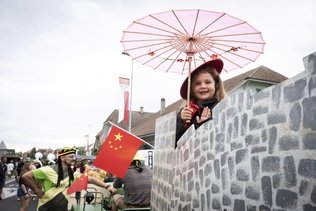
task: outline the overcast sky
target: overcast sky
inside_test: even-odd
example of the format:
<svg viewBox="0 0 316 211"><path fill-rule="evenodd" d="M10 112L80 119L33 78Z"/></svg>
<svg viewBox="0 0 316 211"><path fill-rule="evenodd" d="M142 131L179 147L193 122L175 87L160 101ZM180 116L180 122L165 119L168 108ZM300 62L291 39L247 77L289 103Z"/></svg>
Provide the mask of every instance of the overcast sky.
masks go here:
<svg viewBox="0 0 316 211"><path fill-rule="evenodd" d="M131 77L131 57L122 55L123 48L120 42L124 31L133 21L154 13L183 9L200 9L218 12L223 12L246 21L261 32L266 43L263 55L255 62L244 67L222 75L224 80L262 65L270 68L290 78L304 70L302 58L316 51L316 24L315 20L316 2L312 0L266 0L262 1L246 0L155 0L45 0L0 0L0 141L3 140L8 148L18 151L26 151L33 147L56 149L65 146L81 146L86 144L86 135L90 136L89 141L93 143L95 135L101 130L103 123L113 110L122 108L123 96L118 81L119 77ZM132 108L137 111L143 105L144 111L153 112L159 111L161 98L166 98L166 106L180 99L179 89L185 76L178 74L154 70L134 61Z"/></svg>

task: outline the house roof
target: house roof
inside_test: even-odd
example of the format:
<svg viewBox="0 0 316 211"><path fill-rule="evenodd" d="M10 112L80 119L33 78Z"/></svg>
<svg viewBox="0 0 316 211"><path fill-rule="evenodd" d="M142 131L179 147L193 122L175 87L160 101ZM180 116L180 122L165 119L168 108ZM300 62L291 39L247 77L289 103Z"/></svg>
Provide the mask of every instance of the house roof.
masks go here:
<svg viewBox="0 0 316 211"><path fill-rule="evenodd" d="M164 111L159 111L153 114L150 118L146 119L142 119L136 127L132 127L132 128L131 132L135 135L141 137L144 135L153 134L155 130L155 120L161 116L174 111L177 111L183 103L185 103L186 102L182 99L181 99L177 101L165 108Z"/></svg>
<svg viewBox="0 0 316 211"><path fill-rule="evenodd" d="M132 115L131 128L133 128L135 127L145 119L151 119L153 117L154 113L152 112L145 112L141 110L139 111L132 111ZM125 129L128 129L128 124L126 122L122 121L118 123L119 126Z"/></svg>
<svg viewBox="0 0 316 211"><path fill-rule="evenodd" d="M110 120L110 122L117 123L118 122L119 114L119 110L118 109L114 109L112 112L105 121L105 122L109 122Z"/></svg>
<svg viewBox="0 0 316 211"><path fill-rule="evenodd" d="M155 114L151 112L143 112L141 108L139 111L132 111L132 117L131 128L135 127L141 122L145 119L151 119L151 117ZM104 122L104 123L109 122L111 122L126 130L128 130L128 124L123 121L118 122L119 115L119 111L120 110L116 109L112 111L112 112ZM102 134L102 128L97 135L96 136L96 137L100 137Z"/></svg>
<svg viewBox="0 0 316 211"><path fill-rule="evenodd" d="M225 90L228 94L232 90L242 85L245 81L254 79L263 81L267 83L273 83L271 84L280 83L288 78L264 66L259 66L259 67L229 79L224 81ZM140 137L149 135L154 134L155 130L155 122L157 118L168 113L179 110L181 105L186 102L182 99L180 99L165 108L164 112L159 111L155 113L147 119L142 119L136 126L132 128L131 132L135 135Z"/></svg>
<svg viewBox="0 0 316 211"><path fill-rule="evenodd" d="M246 81L252 79L260 80L263 81L273 83L273 84L282 82L288 78L274 71L267 67L263 66L260 66L256 68L247 72L241 74L232 78L225 80L224 83L225 89L227 93L228 93L235 88L240 86L241 85Z"/></svg>

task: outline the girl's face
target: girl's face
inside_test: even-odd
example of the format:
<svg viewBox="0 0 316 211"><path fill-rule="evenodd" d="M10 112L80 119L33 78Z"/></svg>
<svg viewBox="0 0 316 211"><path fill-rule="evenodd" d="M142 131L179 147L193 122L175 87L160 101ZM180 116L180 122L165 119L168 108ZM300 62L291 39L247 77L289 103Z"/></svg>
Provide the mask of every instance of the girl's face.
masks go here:
<svg viewBox="0 0 316 211"><path fill-rule="evenodd" d="M197 101L204 101L211 100L213 97L215 93L215 82L213 78L210 73L205 71L201 71L196 75L192 82L192 91Z"/></svg>

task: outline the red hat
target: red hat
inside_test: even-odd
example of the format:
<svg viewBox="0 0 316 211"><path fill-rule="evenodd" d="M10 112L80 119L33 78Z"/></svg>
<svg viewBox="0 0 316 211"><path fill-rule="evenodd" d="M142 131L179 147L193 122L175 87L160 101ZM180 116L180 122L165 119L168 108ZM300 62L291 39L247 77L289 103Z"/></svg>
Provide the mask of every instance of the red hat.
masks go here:
<svg viewBox="0 0 316 211"><path fill-rule="evenodd" d="M198 72L203 69L210 66L215 68L218 73L219 74L220 74L222 70L224 65L222 60L218 59L214 59L216 60L211 60L204 63L195 69L191 72L191 78ZM187 92L188 80L188 76L184 81L182 85L180 90L180 94L183 99L187 99Z"/></svg>

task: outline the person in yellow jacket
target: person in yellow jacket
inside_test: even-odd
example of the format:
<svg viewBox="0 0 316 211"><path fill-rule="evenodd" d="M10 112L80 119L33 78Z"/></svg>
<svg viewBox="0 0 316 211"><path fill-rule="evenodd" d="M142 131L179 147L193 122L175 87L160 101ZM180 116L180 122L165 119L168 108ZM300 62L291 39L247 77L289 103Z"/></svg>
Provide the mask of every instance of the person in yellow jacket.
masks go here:
<svg viewBox="0 0 316 211"><path fill-rule="evenodd" d="M68 196L66 192L68 187L72 184L75 179L74 177L74 173L71 167L74 165L76 157L76 149L67 147L62 149L58 153L58 159L56 164L39 168L26 173L22 177L26 185L38 196L39 200L38 207L37 211L68 211ZM88 177L88 182L96 185L102 187L107 188L107 186L104 182L93 177Z"/></svg>

